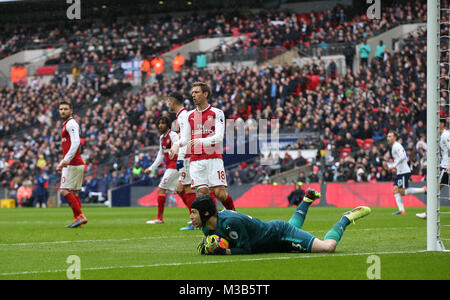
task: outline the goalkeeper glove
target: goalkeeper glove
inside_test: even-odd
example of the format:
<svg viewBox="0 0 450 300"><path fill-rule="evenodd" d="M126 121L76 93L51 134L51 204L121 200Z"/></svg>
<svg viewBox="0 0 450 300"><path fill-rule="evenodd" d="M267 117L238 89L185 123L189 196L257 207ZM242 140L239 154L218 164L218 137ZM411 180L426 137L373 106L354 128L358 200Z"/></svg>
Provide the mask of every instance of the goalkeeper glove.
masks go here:
<svg viewBox="0 0 450 300"><path fill-rule="evenodd" d="M215 240L210 241L206 241L206 239L203 246L204 249L202 254L211 255L222 255L226 254L226 249L221 247L220 246L218 241L214 239Z"/></svg>
<svg viewBox="0 0 450 300"><path fill-rule="evenodd" d="M178 172L181 168L185 167L184 166L184 161L182 160L177 160L176 164L176 168Z"/></svg>

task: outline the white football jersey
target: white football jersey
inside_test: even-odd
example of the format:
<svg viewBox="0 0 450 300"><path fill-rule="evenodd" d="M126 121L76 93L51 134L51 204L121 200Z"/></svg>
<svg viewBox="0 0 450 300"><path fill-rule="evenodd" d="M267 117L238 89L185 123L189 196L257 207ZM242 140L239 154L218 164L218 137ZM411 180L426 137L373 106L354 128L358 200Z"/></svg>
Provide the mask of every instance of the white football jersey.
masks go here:
<svg viewBox="0 0 450 300"><path fill-rule="evenodd" d="M392 146L392 155L394 159L394 163L393 165L397 170L397 175L409 173L411 172L410 168L408 164L408 158L406 154L406 152L403 147L399 142L395 142Z"/></svg>
<svg viewBox="0 0 450 300"><path fill-rule="evenodd" d="M443 131L440 138L441 161L441 166L442 168L446 168L450 166L450 161L449 157L450 151L450 131L448 130L443 130Z"/></svg>

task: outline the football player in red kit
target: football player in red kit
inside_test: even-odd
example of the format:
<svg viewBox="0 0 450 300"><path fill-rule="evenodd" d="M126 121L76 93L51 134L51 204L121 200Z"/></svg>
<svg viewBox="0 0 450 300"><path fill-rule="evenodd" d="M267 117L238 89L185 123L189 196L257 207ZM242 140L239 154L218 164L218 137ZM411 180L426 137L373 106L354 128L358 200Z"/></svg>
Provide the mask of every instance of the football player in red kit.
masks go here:
<svg viewBox="0 0 450 300"><path fill-rule="evenodd" d="M80 128L78 124L72 116L73 110L72 104L68 102L61 102L59 105L59 113L63 124L61 132L63 158L57 166L57 170L61 172L60 193L65 198L72 209L74 217L74 223L64 226L68 228L77 228L88 222L81 210L81 202L77 192L81 190L85 167L85 163L81 156L80 133Z"/></svg>
<svg viewBox="0 0 450 300"><path fill-rule="evenodd" d="M181 132L180 139L185 142L178 143L180 147L187 145L190 156L190 165L191 187L197 191L198 195L210 194L221 201L225 208L229 210L236 210L231 196L226 191L227 184L224 164L222 158L222 146L225 128L225 118L222 110L213 107L208 103L208 99L211 93L210 87L204 82L196 82L192 85L191 94L196 108L188 113L187 129Z"/></svg>
<svg viewBox="0 0 450 300"><path fill-rule="evenodd" d="M157 193L158 195L158 213L156 218L145 223L149 224L159 224L164 223L163 216L167 192L167 191L176 192L179 177L179 173L176 167L177 159L177 155L171 158L169 156L169 151L174 143L178 142L178 134L171 130L171 122L169 118L163 116L158 119L157 124L161 134L160 139L160 148L156 159L151 166L144 171L145 174L149 174L153 171L155 171L165 158L166 164L166 169L158 187Z"/></svg>

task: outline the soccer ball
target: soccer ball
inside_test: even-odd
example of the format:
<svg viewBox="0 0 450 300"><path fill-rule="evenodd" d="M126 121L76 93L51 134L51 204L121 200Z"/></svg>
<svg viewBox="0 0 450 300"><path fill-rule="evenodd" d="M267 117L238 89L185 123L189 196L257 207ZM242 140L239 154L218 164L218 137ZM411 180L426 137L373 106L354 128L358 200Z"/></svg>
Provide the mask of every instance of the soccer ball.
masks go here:
<svg viewBox="0 0 450 300"><path fill-rule="evenodd" d="M208 237L207 235L206 242L209 243L214 243L214 241L217 241L220 247L226 249L229 247L229 242L224 238L217 235L209 235Z"/></svg>

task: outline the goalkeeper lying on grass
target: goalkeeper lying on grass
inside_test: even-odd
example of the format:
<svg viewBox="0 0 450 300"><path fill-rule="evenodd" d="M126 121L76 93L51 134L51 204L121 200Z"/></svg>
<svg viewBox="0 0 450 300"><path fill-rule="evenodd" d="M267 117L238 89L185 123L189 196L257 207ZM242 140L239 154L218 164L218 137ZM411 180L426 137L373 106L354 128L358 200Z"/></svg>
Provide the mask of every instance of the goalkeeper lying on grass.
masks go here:
<svg viewBox="0 0 450 300"><path fill-rule="evenodd" d="M335 251L336 247L342 236L344 231L349 224L369 214L370 207L361 206L343 214L340 219L325 236L323 241L301 229L308 210L313 201L321 197L320 193L312 189L308 189L304 198L289 221L274 220L267 222L251 217L235 211L226 210L218 211L210 195L199 196L192 204L190 217L193 223L202 229L205 236L217 235L229 241L229 248L225 249L219 246L217 239L211 238L202 240L198 247L201 254L243 254L277 252L298 252L321 253L331 253Z"/></svg>

